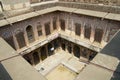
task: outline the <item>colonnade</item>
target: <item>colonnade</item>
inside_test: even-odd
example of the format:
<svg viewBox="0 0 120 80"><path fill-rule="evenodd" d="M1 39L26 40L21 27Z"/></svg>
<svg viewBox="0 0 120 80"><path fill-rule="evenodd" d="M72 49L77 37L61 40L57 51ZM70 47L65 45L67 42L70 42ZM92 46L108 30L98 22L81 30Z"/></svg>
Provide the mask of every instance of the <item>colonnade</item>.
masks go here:
<svg viewBox="0 0 120 80"><path fill-rule="evenodd" d="M21 33L24 33L21 35L17 35L20 33L16 34L13 33L12 37L13 35L14 46L15 44L15 49L18 50L26 46L28 46L32 43L39 40L39 39L43 37L47 37L49 35L53 32L57 30L58 30L57 24L58 26L57 22L58 24L58 19L57 18L54 20L53 21L54 17L53 19L51 18L50 22L47 22L43 24L42 22L42 24L40 23L35 26L29 25L23 30L25 31Z"/></svg>
<svg viewBox="0 0 120 80"><path fill-rule="evenodd" d="M79 36L82 39L87 39L92 42L97 42L101 44L102 40L103 40L103 36L104 32L103 29L96 28L96 29L90 25L88 23L88 25L86 24L84 25L80 23L71 22L71 23L75 23L70 26L74 29L70 30L68 29L69 25L68 27L68 23L66 19L59 19L59 17L55 17L57 18L51 18L50 21L43 24L44 23L40 23L35 26L29 25L24 29L24 32L21 32L21 35L15 34L17 35L13 34L13 38L16 50L18 50L26 46L28 46L32 43L39 40L40 38L48 36L55 31L63 31L67 33L68 30L73 32L75 36Z"/></svg>
<svg viewBox="0 0 120 80"><path fill-rule="evenodd" d="M91 60L95 57L96 53L95 51L90 50L86 48L73 43L60 38L57 39L49 43L44 45L45 46L42 46L39 48L29 53L24 55L23 57L32 65L35 65L41 62L47 58L48 57L55 54L57 52L55 51L63 50L67 53L68 53L80 59L82 57L83 57L87 60Z"/></svg>
<svg viewBox="0 0 120 80"><path fill-rule="evenodd" d="M71 54L80 59L83 58L85 58L87 60L92 60L95 56L97 53L98 52L96 52L84 47L71 42L65 41L67 40L62 39L62 41L60 41L61 43L62 50L66 51L66 52Z"/></svg>
<svg viewBox="0 0 120 80"><path fill-rule="evenodd" d="M39 48L27 54L23 55L23 56L31 65L35 65L39 63L40 62L41 62L48 57L54 54L55 54L55 53L58 49L59 51L60 45L58 40L55 40L51 42L47 44L46 44L43 46L42 46Z"/></svg>

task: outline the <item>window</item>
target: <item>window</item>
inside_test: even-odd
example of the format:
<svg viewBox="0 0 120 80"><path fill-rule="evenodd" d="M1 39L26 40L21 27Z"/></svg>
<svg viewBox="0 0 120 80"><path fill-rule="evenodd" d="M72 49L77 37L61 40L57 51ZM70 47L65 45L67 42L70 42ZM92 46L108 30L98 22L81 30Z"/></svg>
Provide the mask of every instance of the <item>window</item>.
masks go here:
<svg viewBox="0 0 120 80"><path fill-rule="evenodd" d="M80 36L81 32L81 24L77 23L75 23L75 34L79 36Z"/></svg>
<svg viewBox="0 0 120 80"><path fill-rule="evenodd" d="M65 31L65 20L61 19L60 20L60 25L62 30Z"/></svg>
<svg viewBox="0 0 120 80"><path fill-rule="evenodd" d="M16 37L20 48L21 48L25 46L26 46L24 37L24 33L22 32L20 32L16 34Z"/></svg>
<svg viewBox="0 0 120 80"><path fill-rule="evenodd" d="M32 26L29 25L26 29L27 34L29 43L33 42L34 41L34 37L33 33Z"/></svg>
<svg viewBox="0 0 120 80"><path fill-rule="evenodd" d="M49 22L45 24L45 29L46 35L49 35L50 33L50 22Z"/></svg>
<svg viewBox="0 0 120 80"><path fill-rule="evenodd" d="M85 25L85 29L84 34L85 38L90 39L91 31L91 27L89 25Z"/></svg>
<svg viewBox="0 0 120 80"><path fill-rule="evenodd" d="M95 29L95 36L94 41L99 42L101 42L103 34L103 30L101 29Z"/></svg>

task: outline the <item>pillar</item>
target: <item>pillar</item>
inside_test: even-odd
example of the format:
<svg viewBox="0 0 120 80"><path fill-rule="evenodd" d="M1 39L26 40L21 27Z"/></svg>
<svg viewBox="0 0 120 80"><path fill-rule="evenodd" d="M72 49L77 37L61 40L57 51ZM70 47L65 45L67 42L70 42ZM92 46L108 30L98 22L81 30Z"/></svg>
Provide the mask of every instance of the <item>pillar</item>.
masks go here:
<svg viewBox="0 0 120 80"><path fill-rule="evenodd" d="M110 30L106 28L106 30L104 30L101 42L101 44L103 47L107 44L109 35Z"/></svg>
<svg viewBox="0 0 120 80"><path fill-rule="evenodd" d="M38 37L38 33L37 26L33 27L33 30L35 41L39 39Z"/></svg>
<svg viewBox="0 0 120 80"><path fill-rule="evenodd" d="M60 25L60 20L58 15L57 17L57 21L56 24L57 22L56 27L57 25L57 30L60 31L61 30Z"/></svg>
<svg viewBox="0 0 120 80"><path fill-rule="evenodd" d="M71 31L74 36L75 34L75 29L74 20L72 18L71 23Z"/></svg>
<svg viewBox="0 0 120 80"><path fill-rule="evenodd" d="M50 31L52 34L53 30L53 20L51 16L50 18Z"/></svg>
<svg viewBox="0 0 120 80"><path fill-rule="evenodd" d="M83 39L84 39L84 27L85 26L81 25L81 33L80 38Z"/></svg>
<svg viewBox="0 0 120 80"><path fill-rule="evenodd" d="M65 46L65 50L68 54L68 44L66 42Z"/></svg>
<svg viewBox="0 0 120 80"><path fill-rule="evenodd" d="M67 19L65 21L65 32L69 32L68 28L69 24L69 20L67 16Z"/></svg>
<svg viewBox="0 0 120 80"><path fill-rule="evenodd" d="M55 48L53 42L51 43L53 48L54 48L53 54L55 54Z"/></svg>
<svg viewBox="0 0 120 80"><path fill-rule="evenodd" d="M90 50L87 50L87 58L89 61L90 51Z"/></svg>
<svg viewBox="0 0 120 80"><path fill-rule="evenodd" d="M42 32L43 36L46 36L45 30L45 26L46 25L42 24Z"/></svg>
<svg viewBox="0 0 120 80"><path fill-rule="evenodd" d="M24 31L24 37L26 45L27 47L29 44L27 33L28 32Z"/></svg>
<svg viewBox="0 0 120 80"><path fill-rule="evenodd" d="M74 55L73 50L74 52L74 44L71 44L72 49L71 47L72 51L71 54Z"/></svg>
<svg viewBox="0 0 120 80"><path fill-rule="evenodd" d="M47 45L45 45L46 53L47 57L49 57Z"/></svg>
<svg viewBox="0 0 120 80"><path fill-rule="evenodd" d="M13 35L13 39L16 51L17 50L19 49L19 45L14 33L11 35Z"/></svg>
<svg viewBox="0 0 120 80"><path fill-rule="evenodd" d="M94 38L95 30L93 26L92 25L91 30L90 41L93 42L94 42Z"/></svg>
<svg viewBox="0 0 120 80"><path fill-rule="evenodd" d="M30 53L31 63L32 61L33 67L35 65L33 55L32 54L34 53Z"/></svg>
<svg viewBox="0 0 120 80"><path fill-rule="evenodd" d="M37 51L38 53L40 62L42 62L41 55L41 51L40 50L42 49L38 49Z"/></svg>
<svg viewBox="0 0 120 80"><path fill-rule="evenodd" d="M60 41L58 41L59 47L58 51L59 50L62 50L62 46Z"/></svg>

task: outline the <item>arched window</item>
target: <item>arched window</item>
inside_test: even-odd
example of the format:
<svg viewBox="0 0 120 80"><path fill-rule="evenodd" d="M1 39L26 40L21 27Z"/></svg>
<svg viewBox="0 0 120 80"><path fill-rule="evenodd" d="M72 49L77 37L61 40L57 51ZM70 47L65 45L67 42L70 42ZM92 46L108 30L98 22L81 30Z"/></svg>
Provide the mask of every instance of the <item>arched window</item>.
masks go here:
<svg viewBox="0 0 120 80"><path fill-rule="evenodd" d="M32 26L29 25L26 29L27 34L29 43L33 42L35 39L34 38L33 29L32 31Z"/></svg>
<svg viewBox="0 0 120 80"><path fill-rule="evenodd" d="M51 33L50 30L50 22L46 23L45 24L45 29L46 35L49 35Z"/></svg>
<svg viewBox="0 0 120 80"><path fill-rule="evenodd" d="M38 36L41 36L42 34L42 27L39 23L39 25L37 25Z"/></svg>
<svg viewBox="0 0 120 80"><path fill-rule="evenodd" d="M94 41L99 42L100 43L102 39L103 34L103 30L101 29L95 29L95 34Z"/></svg>
<svg viewBox="0 0 120 80"><path fill-rule="evenodd" d="M79 36L80 36L81 32L81 24L77 23L75 23L75 34Z"/></svg>
<svg viewBox="0 0 120 80"><path fill-rule="evenodd" d="M39 63L40 62L39 55L36 51L34 54L33 52L34 63L35 65Z"/></svg>
<svg viewBox="0 0 120 80"><path fill-rule="evenodd" d="M90 25L85 25L84 36L85 38L90 39L91 32L91 28Z"/></svg>
<svg viewBox="0 0 120 80"><path fill-rule="evenodd" d="M80 58L80 48L79 47L75 45L73 48L73 52L76 57L79 58Z"/></svg>
<svg viewBox="0 0 120 80"><path fill-rule="evenodd" d="M60 22L61 30L65 31L65 20L61 19L60 18Z"/></svg>
<svg viewBox="0 0 120 80"><path fill-rule="evenodd" d="M21 48L25 46L26 46L24 37L24 33L22 32L20 32L16 34L16 38L18 42L19 46L19 48Z"/></svg>

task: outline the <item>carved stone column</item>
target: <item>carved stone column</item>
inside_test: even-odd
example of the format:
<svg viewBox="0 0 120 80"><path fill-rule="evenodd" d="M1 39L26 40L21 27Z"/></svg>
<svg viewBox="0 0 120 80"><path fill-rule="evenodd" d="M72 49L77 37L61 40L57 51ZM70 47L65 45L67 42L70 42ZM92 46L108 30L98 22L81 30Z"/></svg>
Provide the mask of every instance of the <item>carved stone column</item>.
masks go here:
<svg viewBox="0 0 120 80"><path fill-rule="evenodd" d="M89 61L90 51L90 50L87 50L87 58Z"/></svg>
<svg viewBox="0 0 120 80"><path fill-rule="evenodd" d="M92 25L91 30L90 41L93 42L94 42L94 38L95 30L93 26Z"/></svg>
<svg viewBox="0 0 120 80"><path fill-rule="evenodd" d="M27 33L28 32L24 31L24 37L26 45L27 47L29 44Z"/></svg>
<svg viewBox="0 0 120 80"><path fill-rule="evenodd" d="M30 53L31 62L33 66L35 65L33 55L33 53Z"/></svg>
<svg viewBox="0 0 120 80"><path fill-rule="evenodd" d="M54 55L56 52L53 42L51 43L53 48L54 48L53 53Z"/></svg>
<svg viewBox="0 0 120 80"><path fill-rule="evenodd" d="M13 39L16 50L20 49L19 48L19 45L14 33L13 34Z"/></svg>
<svg viewBox="0 0 120 80"><path fill-rule="evenodd" d="M56 23L57 26L57 30L60 31L61 30L60 25L60 20L58 15L57 17L57 23L56 21L57 25Z"/></svg>
<svg viewBox="0 0 120 80"><path fill-rule="evenodd" d="M65 18L65 32L69 32L68 30L69 22L68 16L66 20Z"/></svg>
<svg viewBox="0 0 120 80"><path fill-rule="evenodd" d="M45 45L46 53L47 57L49 57L47 45Z"/></svg>
<svg viewBox="0 0 120 80"><path fill-rule="evenodd" d="M68 54L68 48L67 50L68 46L66 42L65 46L65 50Z"/></svg>
<svg viewBox="0 0 120 80"><path fill-rule="evenodd" d="M74 44L71 44L71 50L72 48L71 53L73 55L74 55L74 51L73 53L74 49Z"/></svg>
<svg viewBox="0 0 120 80"><path fill-rule="evenodd" d="M50 18L50 31L52 34L53 30L53 20L51 16Z"/></svg>
<svg viewBox="0 0 120 80"><path fill-rule="evenodd" d="M42 62L41 54L41 50L40 52L41 49L39 49L37 50L39 58L40 61L38 62Z"/></svg>
<svg viewBox="0 0 120 80"><path fill-rule="evenodd" d="M39 39L38 37L38 33L37 26L35 26L34 25L33 30L35 41Z"/></svg>
<svg viewBox="0 0 120 80"><path fill-rule="evenodd" d="M42 32L43 36L46 36L45 30L45 26L46 25L42 24Z"/></svg>
<svg viewBox="0 0 120 80"><path fill-rule="evenodd" d="M80 38L83 39L84 39L84 25L82 25L81 28L81 33Z"/></svg>

